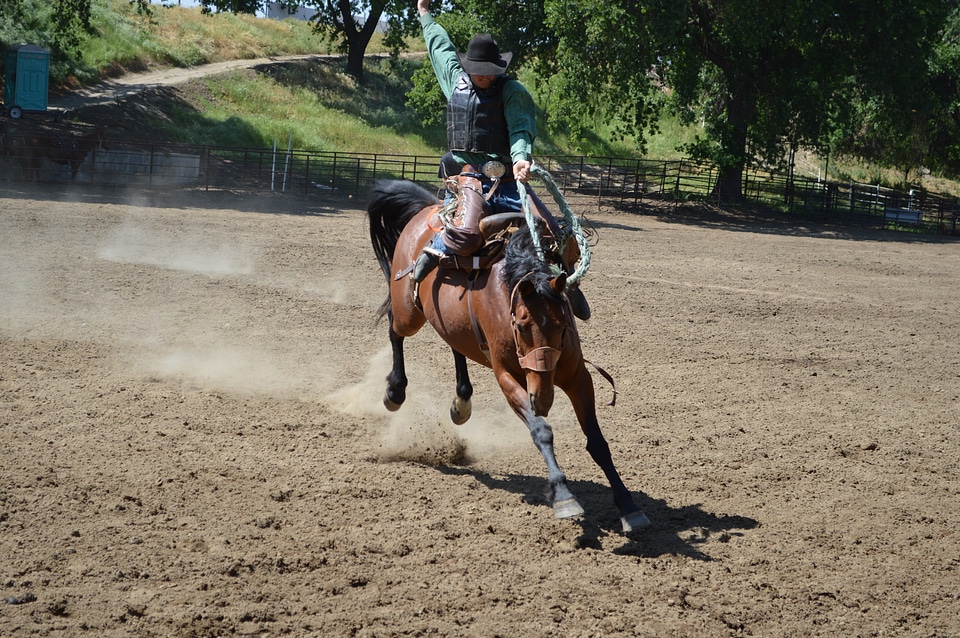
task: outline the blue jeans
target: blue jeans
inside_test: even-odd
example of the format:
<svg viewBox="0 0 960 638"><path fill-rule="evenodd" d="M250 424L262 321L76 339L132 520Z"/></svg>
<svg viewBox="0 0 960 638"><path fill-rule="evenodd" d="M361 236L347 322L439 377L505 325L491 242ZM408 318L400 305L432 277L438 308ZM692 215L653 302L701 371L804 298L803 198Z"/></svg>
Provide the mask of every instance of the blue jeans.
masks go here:
<svg viewBox="0 0 960 638"><path fill-rule="evenodd" d="M522 210L522 204L517 184L514 180L510 182L501 182L493 196L488 203L490 207L490 214L494 214L506 212L516 212ZM444 205L448 204L454 199L455 195L449 191L446 191ZM489 182L483 182L483 192L486 197L492 184Z"/></svg>

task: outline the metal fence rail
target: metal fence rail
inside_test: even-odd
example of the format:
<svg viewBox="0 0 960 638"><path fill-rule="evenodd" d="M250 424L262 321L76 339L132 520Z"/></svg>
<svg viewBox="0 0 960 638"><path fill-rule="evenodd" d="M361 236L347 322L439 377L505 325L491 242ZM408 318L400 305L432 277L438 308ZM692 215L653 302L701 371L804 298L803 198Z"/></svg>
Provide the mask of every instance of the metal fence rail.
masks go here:
<svg viewBox="0 0 960 638"><path fill-rule="evenodd" d="M338 195L362 198L374 180L386 178L409 179L431 189L440 187L437 170L440 156L412 156L372 153L350 153L121 142L111 141L108 148L95 147L88 155L74 178L69 168L48 159L28 168L16 154L0 153L0 177L46 181L72 180L83 183L138 185L149 188L179 185L191 188L268 191L334 197ZM758 170L744 172L743 192L747 202L836 222L919 231L958 234L959 200L915 188L905 191L852 182L830 182ZM655 201L717 200L713 192L718 173L717 167L685 160L667 161L576 156L544 156L536 159L549 171L566 198L581 209L605 207L635 211Z"/></svg>

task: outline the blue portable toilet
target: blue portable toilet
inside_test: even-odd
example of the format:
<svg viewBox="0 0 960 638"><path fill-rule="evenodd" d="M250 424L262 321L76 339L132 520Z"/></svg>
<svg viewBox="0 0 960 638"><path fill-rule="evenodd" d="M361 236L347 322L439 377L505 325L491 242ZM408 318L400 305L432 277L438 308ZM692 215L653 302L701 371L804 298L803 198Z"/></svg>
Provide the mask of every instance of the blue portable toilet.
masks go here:
<svg viewBox="0 0 960 638"><path fill-rule="evenodd" d="M50 52L36 45L20 44L9 49L5 61L5 80L4 103L11 118L19 119L24 111L46 111L48 102L49 62Z"/></svg>

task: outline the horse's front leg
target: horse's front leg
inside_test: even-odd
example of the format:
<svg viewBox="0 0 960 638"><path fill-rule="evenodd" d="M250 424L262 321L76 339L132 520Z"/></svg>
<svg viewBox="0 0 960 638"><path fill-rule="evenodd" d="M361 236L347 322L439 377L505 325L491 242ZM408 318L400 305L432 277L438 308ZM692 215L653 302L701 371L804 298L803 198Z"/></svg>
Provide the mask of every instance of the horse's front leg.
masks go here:
<svg viewBox="0 0 960 638"><path fill-rule="evenodd" d="M627 532L648 526L651 522L635 503L614 465L609 447L600 429L596 413L594 387L589 373L581 363L572 383L565 383L562 388L571 401L582 430L587 440L586 449L596 463L602 470L607 478L613 492L614 502L620 513L623 531Z"/></svg>
<svg viewBox="0 0 960 638"><path fill-rule="evenodd" d="M472 416L472 404L471 400L473 392L473 387L470 381L466 357L453 349L456 373L456 394L450 409L451 420L457 425L463 425Z"/></svg>
<svg viewBox="0 0 960 638"><path fill-rule="evenodd" d="M385 407L391 411L398 411L406 398L406 389L408 382L405 372L405 367L403 347L404 338L396 333L393 326L392 311L389 315L390 322L389 335L392 349L393 359L392 369L386 378L387 385L383 401Z"/></svg>
<svg viewBox="0 0 960 638"><path fill-rule="evenodd" d="M496 372L499 384L510 406L527 426L534 443L544 459L547 467L550 492L547 496L551 499L555 517L559 519L582 515L585 511L567 487L567 480L556 459L554 449L554 438L551 426L541 417L535 415L526 389L514 376L503 370Z"/></svg>

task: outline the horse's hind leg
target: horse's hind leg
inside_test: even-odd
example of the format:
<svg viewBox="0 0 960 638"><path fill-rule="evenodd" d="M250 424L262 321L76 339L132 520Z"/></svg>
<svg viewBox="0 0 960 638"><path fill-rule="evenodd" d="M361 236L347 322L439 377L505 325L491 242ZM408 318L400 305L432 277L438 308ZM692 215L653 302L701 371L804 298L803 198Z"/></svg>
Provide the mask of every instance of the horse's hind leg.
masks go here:
<svg viewBox="0 0 960 638"><path fill-rule="evenodd" d="M648 526L651 522L635 503L615 467L609 447L601 431L596 414L593 385L585 368L582 368L579 382L563 387L573 406L587 441L586 449L595 462L602 470L607 478L612 490L615 504L620 512L623 531L627 532Z"/></svg>
<svg viewBox="0 0 960 638"><path fill-rule="evenodd" d="M450 410L451 419L455 425L463 425L472 416L472 405L471 400L473 392L473 387L470 381L466 357L455 350L453 350L456 372L456 395L452 403Z"/></svg>
<svg viewBox="0 0 960 638"><path fill-rule="evenodd" d="M398 411L406 398L405 392L408 382L405 372L403 345L404 338L396 333L392 325L392 312L389 333L393 356L393 363L391 371L386 378L387 386L383 400L385 407L391 411Z"/></svg>

